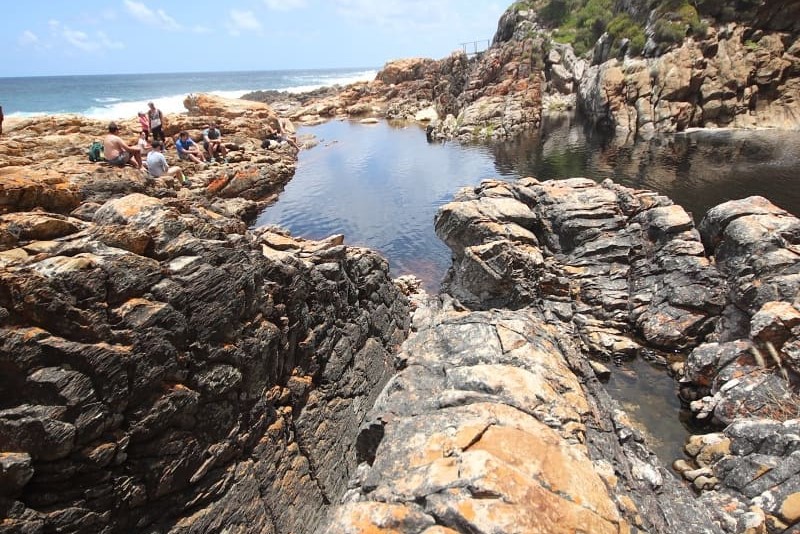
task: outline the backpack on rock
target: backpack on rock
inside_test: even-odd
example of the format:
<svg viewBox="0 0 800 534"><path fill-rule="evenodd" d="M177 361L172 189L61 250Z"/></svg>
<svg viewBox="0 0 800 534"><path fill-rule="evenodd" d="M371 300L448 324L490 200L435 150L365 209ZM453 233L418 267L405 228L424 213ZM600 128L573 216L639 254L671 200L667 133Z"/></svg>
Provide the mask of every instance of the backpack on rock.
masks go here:
<svg viewBox="0 0 800 534"><path fill-rule="evenodd" d="M104 161L104 156L103 152L104 148L103 143L99 141L94 141L90 146L88 150L88 155L89 161L93 162L97 162Z"/></svg>

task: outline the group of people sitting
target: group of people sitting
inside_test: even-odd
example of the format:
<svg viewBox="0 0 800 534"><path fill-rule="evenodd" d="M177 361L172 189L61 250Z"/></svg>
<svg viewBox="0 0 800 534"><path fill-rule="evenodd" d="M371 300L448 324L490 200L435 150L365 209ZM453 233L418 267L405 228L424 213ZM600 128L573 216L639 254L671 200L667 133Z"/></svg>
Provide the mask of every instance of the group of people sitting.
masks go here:
<svg viewBox="0 0 800 534"><path fill-rule="evenodd" d="M119 127L114 121L108 125L108 133L104 139L103 145L105 158L110 165L122 167L129 164L141 170L145 166L150 175L157 177L165 175L173 176L184 182L186 177L179 166L169 166L163 153L165 143L160 139L154 138L146 148L142 145L142 141L146 141L144 133L140 133L140 139L136 146L130 146L118 135ZM143 162L143 156L147 157Z"/></svg>
<svg viewBox="0 0 800 534"><path fill-rule="evenodd" d="M113 121L108 126L108 132L103 141L104 158L110 165L123 167L130 164L138 169L145 168L154 177L166 175L177 176L182 182L186 179L180 167L169 166L164 155L165 144L161 130L162 120L158 119L158 134L153 130L145 127L144 121L139 120L142 127L137 143L133 146L127 144L119 135L119 126ZM181 131L174 143L180 160L198 163L215 162L218 157L227 163L227 148L223 143L221 133L216 123L212 123L203 130L203 151L190 137L188 131ZM151 143L148 138L150 133L154 135Z"/></svg>
<svg viewBox="0 0 800 534"><path fill-rule="evenodd" d="M226 164L228 162L227 157L227 149L223 143L221 133L216 123L212 123L205 127L202 133L204 150L202 152L195 141L191 139L187 131L181 131L175 144L178 153L179 159L192 161L196 163L215 162L217 158L221 158Z"/></svg>
<svg viewBox="0 0 800 534"><path fill-rule="evenodd" d="M150 101L148 114L140 112L138 116L141 129L137 143L131 147L119 135L119 126L113 121L108 126L108 133L102 142L105 159L110 165L123 167L130 164L138 169L145 168L154 177L166 175L176 176L184 183L185 177L179 166L169 166L164 155L165 139L163 131L164 121L162 113ZM219 126L214 122L210 122L202 131L202 151L186 130L181 131L174 142L180 161L189 161L200 164L215 163L218 159L227 163L228 150L223 141ZM280 121L277 129L268 127L262 147L269 148L269 144L286 142L295 148L299 149L295 138L287 133ZM153 139L149 140L151 134Z"/></svg>

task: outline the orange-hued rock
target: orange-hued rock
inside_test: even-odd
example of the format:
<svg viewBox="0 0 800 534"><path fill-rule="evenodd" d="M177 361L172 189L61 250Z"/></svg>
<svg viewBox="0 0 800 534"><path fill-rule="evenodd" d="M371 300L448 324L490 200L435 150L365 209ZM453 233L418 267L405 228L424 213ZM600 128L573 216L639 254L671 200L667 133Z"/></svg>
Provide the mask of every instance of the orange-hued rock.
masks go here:
<svg viewBox="0 0 800 534"><path fill-rule="evenodd" d="M0 144L0 214L38 208L66 215L86 203L98 203L133 192L160 195L175 195L174 190L181 187L171 177L151 178L146 172L129 166L120 168L89 161L87 151L92 141L101 141L107 133L108 122L74 115L56 115L14 120ZM188 184L203 196L245 197L255 202L268 198L293 175L298 150L284 143L270 149L261 148L261 143L268 129L277 127L279 119L273 110L266 104L199 94L192 96L200 114L168 114L165 119L166 146L165 155L171 165L178 164L190 178ZM208 167L190 162L178 161L172 137L186 129L199 143L202 130L211 122L217 122L229 152L228 163ZM138 122L134 118L115 120L120 128L119 136L130 145L136 145L139 129ZM219 178L227 173L232 176L247 175L247 180L235 180L231 187L226 188L228 180L220 186ZM283 129L293 131L292 124L284 119ZM215 187L205 187L215 181Z"/></svg>

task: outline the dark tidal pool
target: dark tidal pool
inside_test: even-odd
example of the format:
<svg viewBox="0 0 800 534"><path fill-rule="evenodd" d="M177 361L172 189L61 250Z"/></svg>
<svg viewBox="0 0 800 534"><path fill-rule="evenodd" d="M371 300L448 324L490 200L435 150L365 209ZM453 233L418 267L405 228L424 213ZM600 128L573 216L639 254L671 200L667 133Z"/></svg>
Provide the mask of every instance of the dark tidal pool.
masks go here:
<svg viewBox="0 0 800 534"><path fill-rule="evenodd" d="M800 132L752 131L704 131L658 136L643 142L595 132L577 117L566 115L545 118L539 132L509 142L480 144L428 143L421 126L385 122L367 125L343 120L300 129L298 134L314 134L320 145L300 152L296 174L275 203L261 214L254 225L277 224L290 230L293 235L315 239L342 233L347 244L374 248L388 259L393 275L413 274L422 279L427 290L435 294L450 263L450 251L435 235L432 223L438 207L450 201L458 188L475 185L487 178L513 180L530 175L542 180L583 176L599 181L608 178L630 187L651 189L668 196L692 214L698 224L708 208L730 199L761 195L794 214L800 214ZM665 464L682 455L681 448L690 427L677 399L675 384L663 368L635 360L613 374L607 388L651 436L651 444Z"/></svg>

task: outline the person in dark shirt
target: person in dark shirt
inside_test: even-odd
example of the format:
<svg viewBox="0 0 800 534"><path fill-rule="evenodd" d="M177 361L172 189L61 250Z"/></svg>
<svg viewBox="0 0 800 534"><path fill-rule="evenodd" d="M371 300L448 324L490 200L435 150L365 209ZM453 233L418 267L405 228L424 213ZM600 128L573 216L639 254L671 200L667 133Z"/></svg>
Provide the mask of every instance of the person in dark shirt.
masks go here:
<svg viewBox="0 0 800 534"><path fill-rule="evenodd" d="M163 134L164 119L161 110L156 108L153 102L148 103L149 110L147 114L149 121L149 129L154 139L165 141L164 132Z"/></svg>
<svg viewBox="0 0 800 534"><path fill-rule="evenodd" d="M212 122L209 127L203 130L203 144L211 162L214 162L216 157L226 158L227 152L227 149L222 142L221 134L217 124Z"/></svg>

